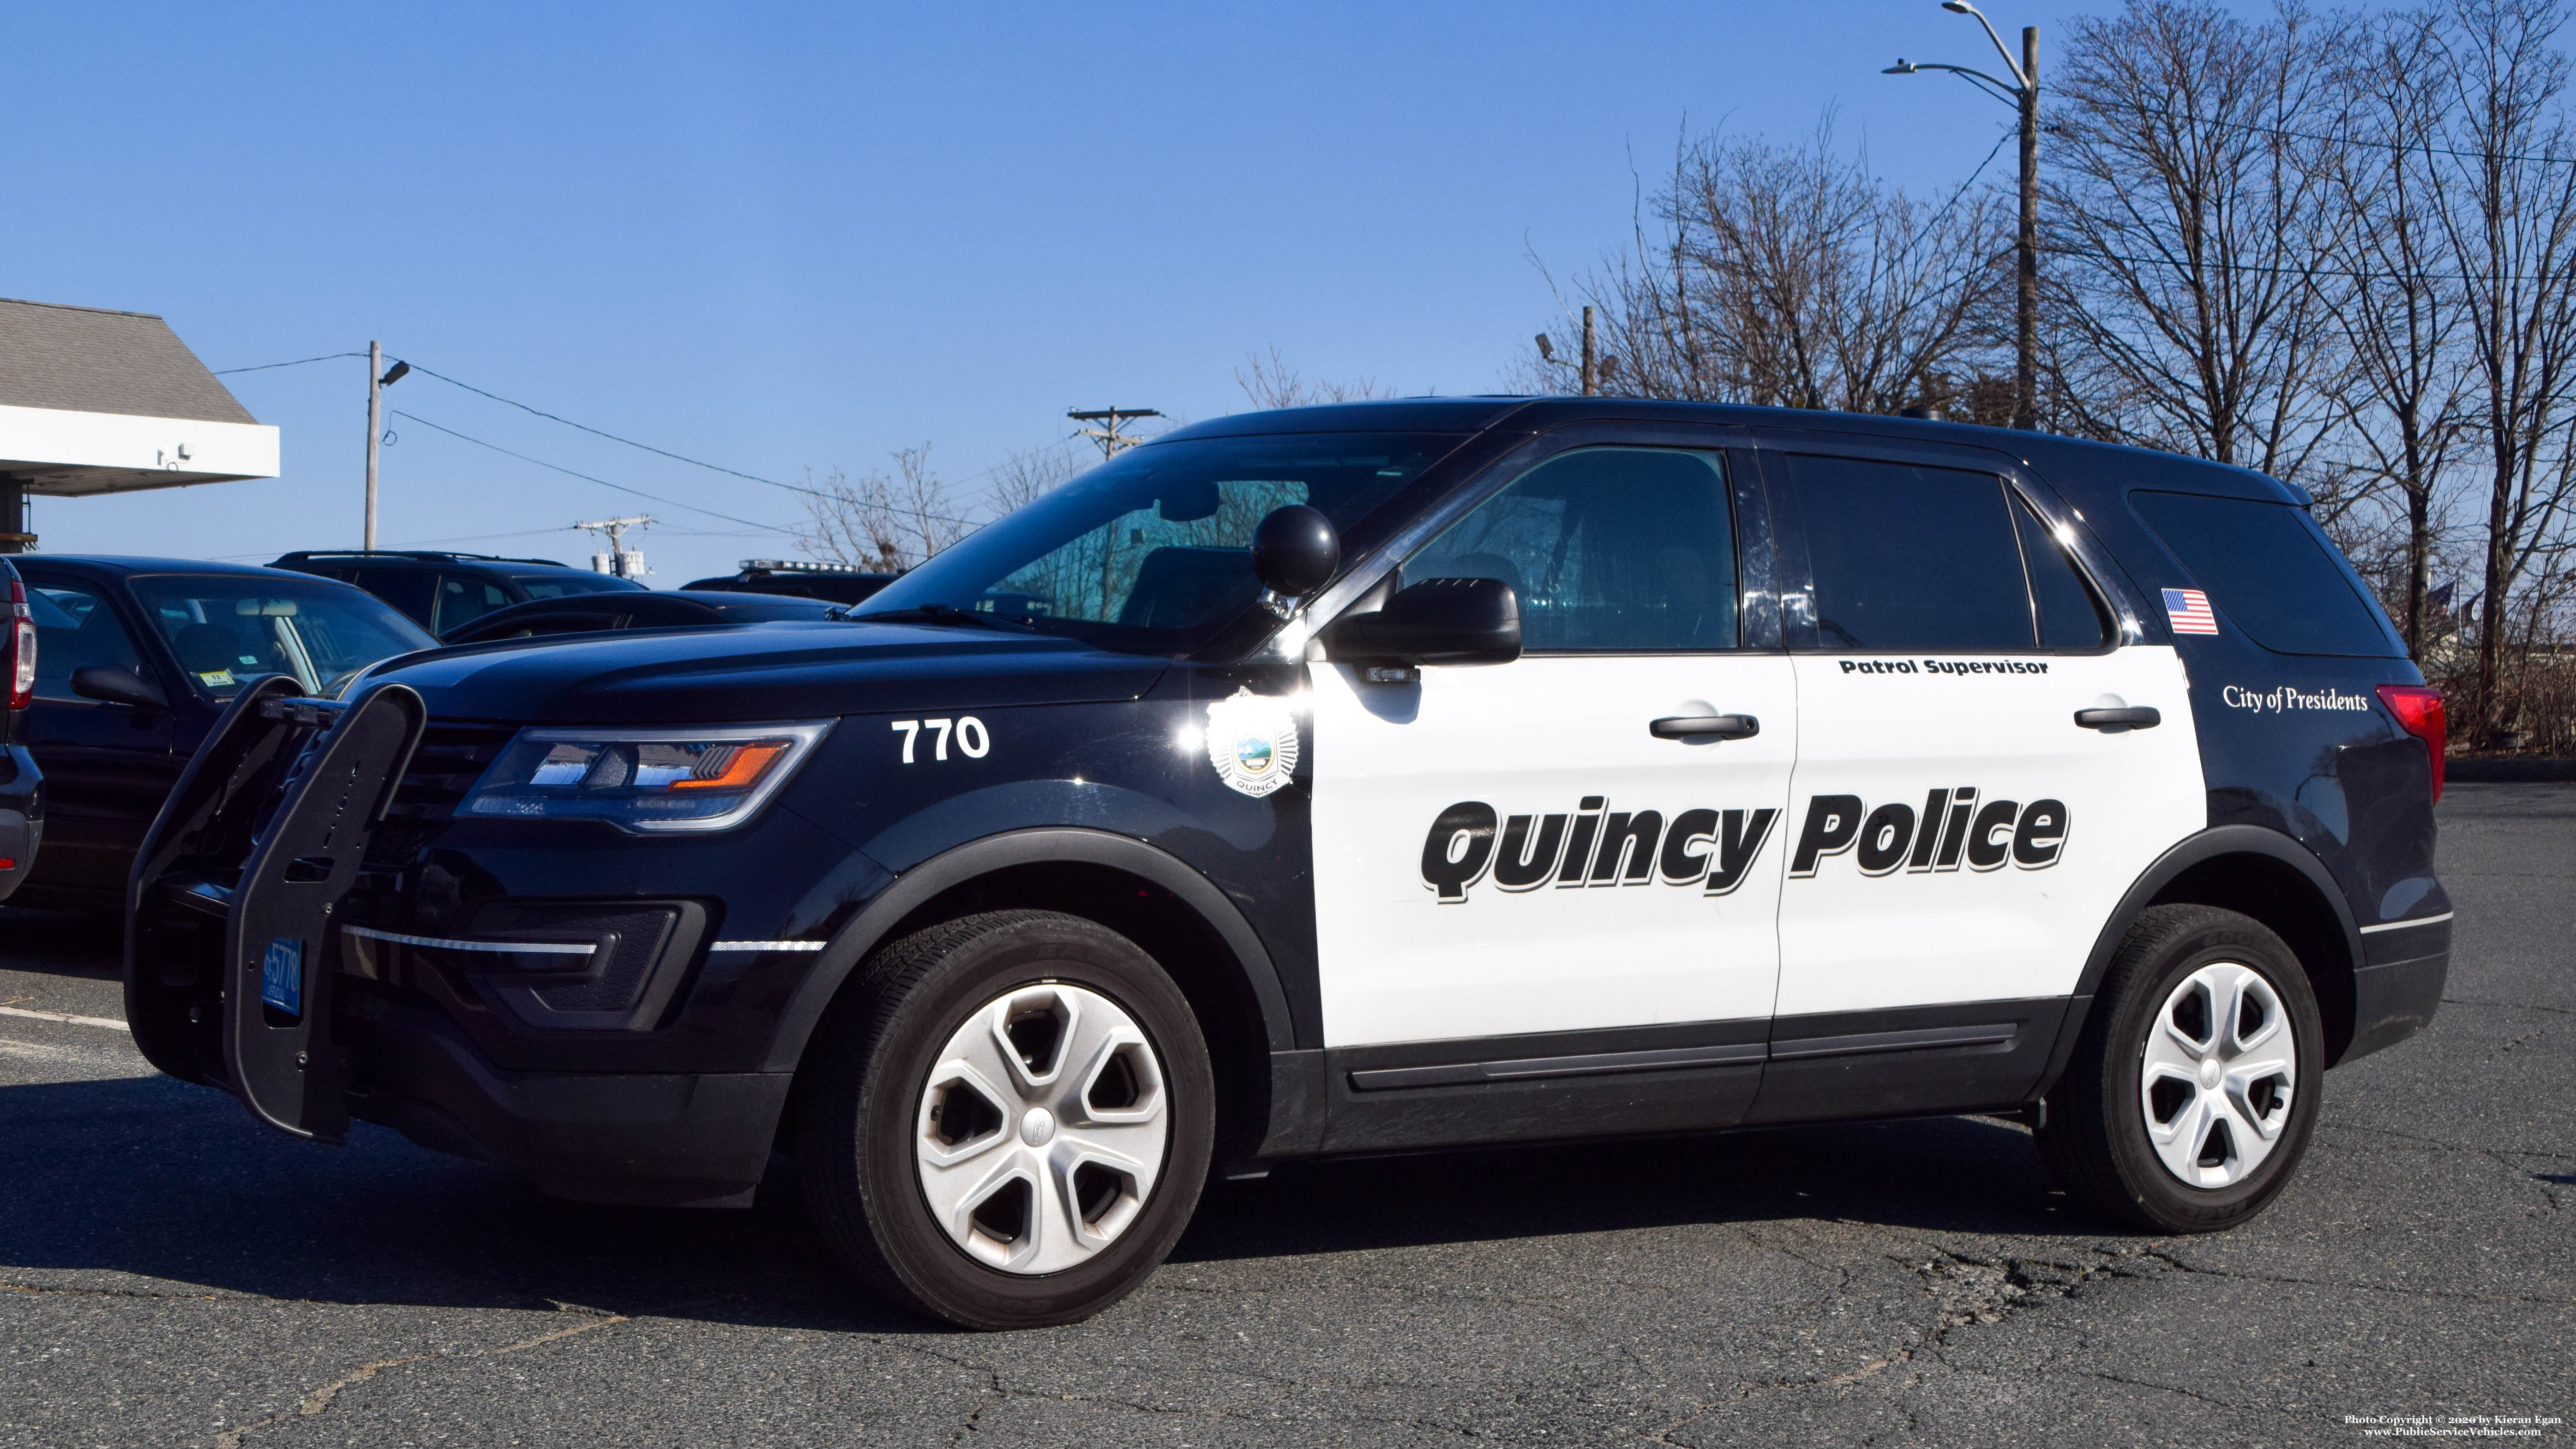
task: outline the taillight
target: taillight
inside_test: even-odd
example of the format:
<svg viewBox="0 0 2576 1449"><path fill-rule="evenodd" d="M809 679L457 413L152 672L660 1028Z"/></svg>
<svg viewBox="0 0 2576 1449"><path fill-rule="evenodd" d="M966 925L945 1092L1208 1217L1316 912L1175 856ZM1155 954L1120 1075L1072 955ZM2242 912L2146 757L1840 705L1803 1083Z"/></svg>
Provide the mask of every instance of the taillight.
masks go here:
<svg viewBox="0 0 2576 1449"><path fill-rule="evenodd" d="M2432 795L2437 802L2443 790L2446 741L2446 717L2443 696L2438 689L2426 686L2382 685L2375 691L2406 732L2425 742L2430 752Z"/></svg>
<svg viewBox="0 0 2576 1449"><path fill-rule="evenodd" d="M25 708L30 704L37 666L37 637L23 583L12 581L8 625L8 669L9 691L8 708L12 710Z"/></svg>

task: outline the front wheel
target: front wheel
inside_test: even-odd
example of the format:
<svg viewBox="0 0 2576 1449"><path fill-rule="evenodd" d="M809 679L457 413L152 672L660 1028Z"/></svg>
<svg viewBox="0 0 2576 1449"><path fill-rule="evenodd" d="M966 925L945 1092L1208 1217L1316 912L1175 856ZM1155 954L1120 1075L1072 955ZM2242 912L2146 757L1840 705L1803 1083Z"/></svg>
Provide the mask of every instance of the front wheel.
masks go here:
<svg viewBox="0 0 2576 1449"><path fill-rule="evenodd" d="M1188 1001L1149 955L1120 935L1083 919L1049 912L1006 910L929 927L880 950L818 1036L800 1091L797 1152L810 1208L824 1236L864 1281L896 1300L966 1328L1037 1327L1085 1318L1123 1297L1161 1262L1188 1222L1208 1168L1213 1136L1213 1071Z"/></svg>
<svg viewBox="0 0 2576 1449"><path fill-rule="evenodd" d="M2256 1215L2285 1184L2304 1151L2316 1115L2323 1056L2320 1016L2309 981L2295 956L2273 932L2247 916L2206 906L2174 905L2142 912L2113 959L2066 1074L2048 1096L2037 1138L2044 1162L2069 1194L2110 1216L2156 1232L2201 1232L2231 1227Z"/></svg>

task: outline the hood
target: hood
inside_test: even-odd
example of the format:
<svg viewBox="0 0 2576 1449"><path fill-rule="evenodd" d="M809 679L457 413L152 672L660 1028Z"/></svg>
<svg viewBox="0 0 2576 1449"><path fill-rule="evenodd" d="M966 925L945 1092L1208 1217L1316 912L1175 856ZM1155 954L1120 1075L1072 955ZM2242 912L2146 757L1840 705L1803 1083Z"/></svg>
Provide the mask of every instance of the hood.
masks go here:
<svg viewBox="0 0 2576 1449"><path fill-rule="evenodd" d="M1160 658L1112 654L1061 638L961 628L798 620L742 626L628 631L464 646L411 656L372 676L404 682L421 693L432 717L529 723L622 724L757 722L866 713L1126 700L1140 697L1170 665Z"/></svg>

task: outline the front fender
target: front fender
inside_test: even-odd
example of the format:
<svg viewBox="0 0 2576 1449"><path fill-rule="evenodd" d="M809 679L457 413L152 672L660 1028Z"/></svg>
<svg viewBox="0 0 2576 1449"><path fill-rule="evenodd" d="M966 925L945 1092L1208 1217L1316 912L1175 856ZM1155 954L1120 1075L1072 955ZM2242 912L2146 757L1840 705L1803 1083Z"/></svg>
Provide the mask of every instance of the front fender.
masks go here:
<svg viewBox="0 0 2576 1449"><path fill-rule="evenodd" d="M783 1010L762 1071L795 1071L816 1026L848 977L903 919L940 894L999 870L1036 864L1067 863L1107 866L1153 882L1198 914L1228 947L1261 1014L1264 1035L1272 1052L1291 1050L1295 1044L1294 1022L1276 968L1260 938L1234 903L1202 873L1166 851L1131 837L1078 827L1045 827L1004 832L952 847L906 870L835 934Z"/></svg>

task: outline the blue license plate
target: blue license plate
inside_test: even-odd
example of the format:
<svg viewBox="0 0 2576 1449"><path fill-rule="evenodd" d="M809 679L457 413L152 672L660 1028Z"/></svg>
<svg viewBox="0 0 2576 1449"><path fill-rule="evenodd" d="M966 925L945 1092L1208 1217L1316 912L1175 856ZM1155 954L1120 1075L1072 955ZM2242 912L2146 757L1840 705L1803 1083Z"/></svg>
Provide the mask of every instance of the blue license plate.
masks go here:
<svg viewBox="0 0 2576 1449"><path fill-rule="evenodd" d="M290 1014L301 1014L303 943L297 938L276 938L267 945L263 958L261 976L261 994L263 1002Z"/></svg>

